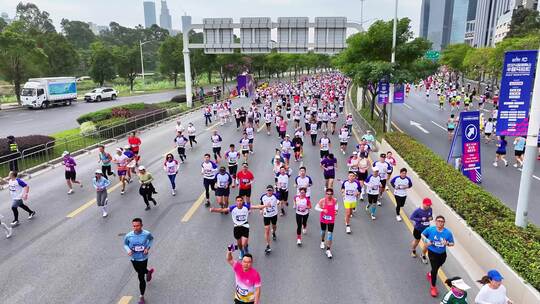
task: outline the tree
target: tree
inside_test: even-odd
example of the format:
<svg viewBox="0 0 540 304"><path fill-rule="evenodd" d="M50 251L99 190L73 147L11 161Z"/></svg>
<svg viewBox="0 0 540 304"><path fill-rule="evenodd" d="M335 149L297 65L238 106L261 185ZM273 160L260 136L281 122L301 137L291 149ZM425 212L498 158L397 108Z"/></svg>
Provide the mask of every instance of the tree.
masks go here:
<svg viewBox="0 0 540 304"><path fill-rule="evenodd" d="M126 46L120 47L114 47L114 56L118 73L119 76L124 78L128 80L130 84L130 90L133 91L133 87L134 81L139 71L141 66L139 48L135 46L130 47Z"/></svg>
<svg viewBox="0 0 540 304"><path fill-rule="evenodd" d="M455 72L459 74L462 82L463 80L463 73L464 69L463 64L465 56L466 58L467 53L471 51L472 47L467 44L463 43L453 44L447 46L443 51L440 59L440 63L447 66Z"/></svg>
<svg viewBox="0 0 540 304"><path fill-rule="evenodd" d="M490 59L493 55L493 48L475 48L468 52L464 59L463 65L465 70L469 76L478 81L478 87L480 87L480 82L482 78L487 73L491 72L489 64Z"/></svg>
<svg viewBox="0 0 540 304"><path fill-rule="evenodd" d="M20 93L22 81L29 77L39 75L39 65L46 60L46 56L41 49L37 47L35 41L19 29L23 26L20 21L16 21L0 33L0 72L4 78L13 83L18 103L20 100Z"/></svg>
<svg viewBox="0 0 540 304"><path fill-rule="evenodd" d="M90 45L90 44L96 40L96 38L89 26L89 24L81 21L71 21L64 18L61 22L62 28L65 35L68 41L72 43L75 48L80 49L87 49Z"/></svg>
<svg viewBox="0 0 540 304"><path fill-rule="evenodd" d="M510 25L510 29L506 37L510 38L515 37L521 37L532 34L540 35L540 13L536 10L528 9L521 7L515 10L512 16Z"/></svg>
<svg viewBox="0 0 540 304"><path fill-rule="evenodd" d="M37 46L42 48L47 57L47 63L46 72L47 76L67 76L73 74L77 69L79 62L79 58L78 54L71 43L62 35L57 33L47 33L38 37Z"/></svg>
<svg viewBox="0 0 540 304"><path fill-rule="evenodd" d="M17 5L16 12L16 19L23 22L25 31L32 35L37 35L47 33L52 33L56 31L51 19L49 17L49 13L45 11L40 11L36 5L32 3L27 3L25 4L21 2Z"/></svg>
<svg viewBox="0 0 540 304"><path fill-rule="evenodd" d="M177 87L177 81L179 73L184 69L183 60L183 42L182 35L178 35L174 37L167 37L161 45L159 49L159 53L160 71L163 75L168 75L174 82L174 86Z"/></svg>
<svg viewBox="0 0 540 304"><path fill-rule="evenodd" d="M0 32L4 30L4 27L5 29L8 25L6 21L2 18L0 16Z"/></svg>
<svg viewBox="0 0 540 304"><path fill-rule="evenodd" d="M110 50L106 47L100 42L95 42L91 44L91 60L89 74L92 77L93 81L97 83L102 87L105 81L109 81L115 78L116 74L116 69L115 64L114 57Z"/></svg>

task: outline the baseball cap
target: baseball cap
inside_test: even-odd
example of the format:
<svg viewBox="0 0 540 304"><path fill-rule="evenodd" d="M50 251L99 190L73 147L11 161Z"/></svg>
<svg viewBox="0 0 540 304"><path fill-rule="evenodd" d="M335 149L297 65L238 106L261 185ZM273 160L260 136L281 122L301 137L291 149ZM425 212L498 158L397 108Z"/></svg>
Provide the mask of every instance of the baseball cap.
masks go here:
<svg viewBox="0 0 540 304"><path fill-rule="evenodd" d="M374 172L379 172L379 168L377 167L373 167L372 170Z"/></svg>
<svg viewBox="0 0 540 304"><path fill-rule="evenodd" d="M503 280L504 279L500 273L496 270L494 269L489 271L488 271L487 275L491 280L499 282Z"/></svg>
<svg viewBox="0 0 540 304"><path fill-rule="evenodd" d="M138 167L139 172L140 171L145 170L145 167L141 165L141 166Z"/></svg>
<svg viewBox="0 0 540 304"><path fill-rule="evenodd" d="M102 176L103 173L101 169L97 169L95 172L95 174L101 174Z"/></svg>
<svg viewBox="0 0 540 304"><path fill-rule="evenodd" d="M452 286L453 286L461 290L466 290L470 289L470 286L465 283L463 279L456 279L458 280L454 280L451 282Z"/></svg>
<svg viewBox="0 0 540 304"><path fill-rule="evenodd" d="M358 153L359 152L355 151L354 150L353 155L358 155Z"/></svg>
<svg viewBox="0 0 540 304"><path fill-rule="evenodd" d="M64 151L62 154L62 158L63 157L70 154L68 151Z"/></svg>
<svg viewBox="0 0 540 304"><path fill-rule="evenodd" d="M432 202L430 198L424 198L422 203L427 206L431 206L432 204Z"/></svg>

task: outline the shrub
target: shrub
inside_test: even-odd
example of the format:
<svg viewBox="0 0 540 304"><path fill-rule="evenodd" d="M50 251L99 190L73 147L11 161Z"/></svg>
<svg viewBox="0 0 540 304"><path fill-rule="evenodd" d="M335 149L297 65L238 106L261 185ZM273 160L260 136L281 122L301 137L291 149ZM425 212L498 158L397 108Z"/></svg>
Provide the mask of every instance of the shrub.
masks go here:
<svg viewBox="0 0 540 304"><path fill-rule="evenodd" d="M89 121L82 123L80 127L80 135L85 136L87 136L95 132L96 130L96 126L93 122Z"/></svg>
<svg viewBox="0 0 540 304"><path fill-rule="evenodd" d="M54 146L54 138L49 136L41 135L30 135L28 136L23 136L14 138L17 144L18 144L19 152L25 152L25 154L29 154L40 150L46 147L44 146L49 143L48 147L50 148ZM21 155L13 155L9 150L9 146L7 138L0 138L0 163L7 161L16 157Z"/></svg>
<svg viewBox="0 0 540 304"><path fill-rule="evenodd" d="M497 198L477 185L471 182L428 148L407 134L394 132L386 134L386 139L389 143L433 190L455 211L489 244L502 256L506 263L537 289L540 290L540 228L530 224L524 229L514 225L515 213Z"/></svg>
<svg viewBox="0 0 540 304"><path fill-rule="evenodd" d="M180 95L177 95L173 97L172 97L170 101L172 102L179 103L185 103L187 99L186 100L186 95L184 94Z"/></svg>
<svg viewBox="0 0 540 304"><path fill-rule="evenodd" d="M104 120L111 118L112 118L112 110L110 107L109 109L105 109L93 112L91 112L80 116L75 120L80 124L81 124L87 121L90 121L95 123Z"/></svg>
<svg viewBox="0 0 540 304"><path fill-rule="evenodd" d="M148 104L140 103L134 103L116 107L108 108L85 114L77 118L76 121L81 124L87 121L90 121L95 123L115 117L122 117L126 118L135 115L139 115L140 113L134 110L156 109L157 107Z"/></svg>

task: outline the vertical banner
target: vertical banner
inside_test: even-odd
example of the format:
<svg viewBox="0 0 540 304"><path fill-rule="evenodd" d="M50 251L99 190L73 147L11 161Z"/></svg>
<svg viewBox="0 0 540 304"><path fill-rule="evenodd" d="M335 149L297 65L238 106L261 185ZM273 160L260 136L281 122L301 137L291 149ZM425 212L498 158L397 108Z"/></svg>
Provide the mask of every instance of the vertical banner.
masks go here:
<svg viewBox="0 0 540 304"><path fill-rule="evenodd" d="M461 169L463 174L475 183L481 183L482 179L481 171L480 134L479 122L480 118L480 111L471 111L469 112L461 112L459 120L458 131L461 136Z"/></svg>
<svg viewBox="0 0 540 304"><path fill-rule="evenodd" d="M405 101L405 91L404 84L400 83L394 85L394 96L393 103L404 103Z"/></svg>
<svg viewBox="0 0 540 304"><path fill-rule="evenodd" d="M498 115L497 119L496 130L496 135L517 136L523 136L527 134L528 124L528 117L530 106L532 88L537 54L537 50L527 50L525 51L507 51L505 55L502 73Z"/></svg>
<svg viewBox="0 0 540 304"><path fill-rule="evenodd" d="M378 103L381 104L388 104L389 102L389 84L387 81L383 80L380 80L378 86Z"/></svg>

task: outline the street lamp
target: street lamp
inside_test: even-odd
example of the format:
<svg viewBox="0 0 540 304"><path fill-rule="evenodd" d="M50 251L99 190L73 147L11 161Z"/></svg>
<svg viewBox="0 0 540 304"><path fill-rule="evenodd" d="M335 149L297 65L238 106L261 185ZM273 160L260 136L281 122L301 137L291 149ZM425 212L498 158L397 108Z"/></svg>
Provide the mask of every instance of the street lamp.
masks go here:
<svg viewBox="0 0 540 304"><path fill-rule="evenodd" d="M147 43L152 42L151 40L149 41L141 42L143 41L139 40L140 49L141 65L142 75L143 85L144 88L145 84L144 67L143 53L142 50L142 46Z"/></svg>

